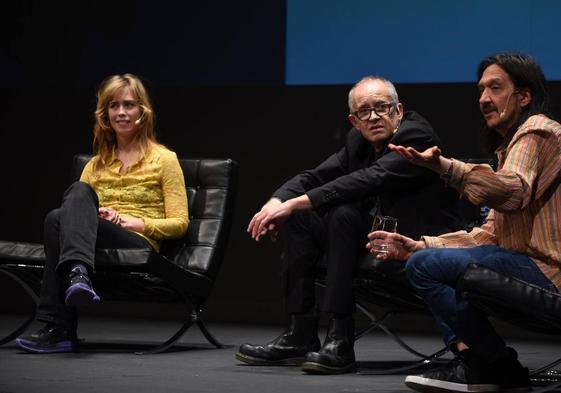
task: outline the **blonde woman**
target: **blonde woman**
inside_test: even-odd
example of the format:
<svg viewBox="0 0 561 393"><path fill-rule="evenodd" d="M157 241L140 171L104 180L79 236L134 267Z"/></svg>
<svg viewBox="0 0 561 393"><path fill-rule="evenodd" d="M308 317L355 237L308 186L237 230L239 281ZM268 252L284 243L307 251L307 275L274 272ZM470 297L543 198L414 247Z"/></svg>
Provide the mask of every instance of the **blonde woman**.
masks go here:
<svg viewBox="0 0 561 393"><path fill-rule="evenodd" d="M130 74L110 76L102 83L98 91L94 130L94 156L86 165L80 179L66 190L61 207L50 212L46 217L44 230L46 261L36 319L46 323L45 327L30 335L16 339L17 346L27 351L37 353L78 352L76 306L95 304L101 300L93 288L89 275L95 270L95 248L142 248L151 247L157 250L162 239L182 237L188 226L187 201L183 175L175 153L157 143L154 133L154 115L148 94L139 78Z"/></svg>

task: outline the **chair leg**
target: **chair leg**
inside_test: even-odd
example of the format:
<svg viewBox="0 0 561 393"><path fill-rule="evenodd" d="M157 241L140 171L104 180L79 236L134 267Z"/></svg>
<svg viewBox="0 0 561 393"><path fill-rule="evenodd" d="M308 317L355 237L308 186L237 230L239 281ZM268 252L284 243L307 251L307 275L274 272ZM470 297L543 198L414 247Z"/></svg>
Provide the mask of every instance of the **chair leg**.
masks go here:
<svg viewBox="0 0 561 393"><path fill-rule="evenodd" d="M379 320L363 306L358 303L356 305L358 309L366 315L371 321L370 325L361 331L355 337L359 338L378 327L380 329L411 354L421 358L420 360L409 362L404 366L389 368L374 371L370 371L366 374L373 375L397 374L438 363L442 356L449 352L449 348L445 347L432 354L428 355L423 354L415 350L405 343L399 336L384 325L385 321L395 314L390 311L386 312Z"/></svg>
<svg viewBox="0 0 561 393"><path fill-rule="evenodd" d="M555 371L555 373L559 373L556 371L551 369L556 366L556 365L561 364L561 358L558 359L538 369L530 371L530 376L536 376L545 372Z"/></svg>
<svg viewBox="0 0 561 393"><path fill-rule="evenodd" d="M369 325L362 329L358 331L355 335L355 341L379 327L389 318L395 314L390 311L386 312L380 319L377 318L364 307L357 303L356 306L362 313L370 319Z"/></svg>
<svg viewBox="0 0 561 393"><path fill-rule="evenodd" d="M24 321L20 326L10 333L1 339L0 340L0 345L3 345L13 340L18 337L27 330L27 329L33 322L35 318L35 313L34 313Z"/></svg>
<svg viewBox="0 0 561 393"><path fill-rule="evenodd" d="M407 344L394 332L385 325L384 322L395 314L390 311L386 312L380 319L376 318L373 314L369 312L367 308L357 302L356 307L372 321L369 326L358 333L355 339L362 337L365 334L377 328L381 329L385 333L404 349L410 353L418 357L423 361L431 358L440 353L439 357L449 351L445 348L440 350L430 355L423 354L415 350Z"/></svg>
<svg viewBox="0 0 561 393"><path fill-rule="evenodd" d="M10 333L4 337L0 339L0 345L3 345L13 340L22 334L31 325L35 318L35 312L33 311L31 315L18 327ZM0 271L20 285L22 288L28 295L36 306L38 302L38 297L36 293L26 282L16 275L12 273L7 270L0 267Z"/></svg>
<svg viewBox="0 0 561 393"><path fill-rule="evenodd" d="M355 334L355 340L357 340L374 329L378 328L380 329L395 341L405 350L414 355L421 358L420 362L425 362L426 360L440 357L448 352L448 348L444 348L430 355L423 354L415 350L404 342L397 334L389 329L384 323L388 319L396 313L388 311L379 319L375 316L364 306L361 303L357 302L355 304L358 310L362 312L371 322L367 327ZM316 280L315 285L321 288L325 288L325 283ZM420 364L413 367L413 368L422 365ZM415 362L416 365L419 362Z"/></svg>
<svg viewBox="0 0 561 393"><path fill-rule="evenodd" d="M184 323L178 331L168 340L164 343L149 350L140 352L134 352L138 355L155 354L163 352L173 346L194 323L196 323L202 333L207 340L218 349L226 347L214 337L210 332L201 316L201 310L195 307L194 306Z"/></svg>
<svg viewBox="0 0 561 393"><path fill-rule="evenodd" d="M203 319L201 318L199 313L197 313L198 315L196 322L200 330L206 339L218 349L226 348L224 344L223 344L214 337L208 329Z"/></svg>
<svg viewBox="0 0 561 393"><path fill-rule="evenodd" d="M191 312L187 317L180 329L175 333L172 337L162 344L157 346L152 349L146 351L136 352L134 354L140 355L155 354L160 353L165 351L174 345L192 325L196 321L197 317L196 312Z"/></svg>
<svg viewBox="0 0 561 393"><path fill-rule="evenodd" d="M557 370L552 370L552 368L561 363L561 358L560 358L538 369L531 370L530 374L530 378L533 385L541 386L546 385L538 389L532 389L532 393L542 393L551 391L556 390L561 387L561 372Z"/></svg>
<svg viewBox="0 0 561 393"><path fill-rule="evenodd" d="M439 363L441 357L450 351L445 347L438 351L419 360L411 362L409 362L404 366L397 367L391 368L387 368L379 370L369 371L363 374L374 375L399 374L419 368Z"/></svg>

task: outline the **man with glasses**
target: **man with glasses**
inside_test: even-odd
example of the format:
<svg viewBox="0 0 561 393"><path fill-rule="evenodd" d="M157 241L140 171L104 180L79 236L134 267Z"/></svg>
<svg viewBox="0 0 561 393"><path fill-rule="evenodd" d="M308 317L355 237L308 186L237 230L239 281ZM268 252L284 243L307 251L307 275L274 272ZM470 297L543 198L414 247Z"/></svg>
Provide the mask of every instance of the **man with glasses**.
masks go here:
<svg viewBox="0 0 561 393"><path fill-rule="evenodd" d="M352 287L355 271L375 215L390 215L397 218L400 232L416 238L425 231L435 234L457 229L458 221L455 213L457 194L446 189L438 176L425 168L410 164L406 159L388 149L388 143L404 145L423 150L434 145L441 146L440 140L428 122L415 112L405 112L392 83L380 77L369 76L362 79L349 91L349 119L354 127L349 133L344 147L314 169L302 172L281 186L272 197L252 219L247 230L256 242L268 234L275 240L278 231L283 245L282 259L286 309L290 319L289 328L276 339L265 345L243 344L236 355L237 360L254 365L301 365L305 372L329 374L350 372L355 367L354 340L354 301ZM321 310L332 315L325 341L322 347L317 336L318 317L315 307L315 279L318 264L326 267L325 288Z"/></svg>

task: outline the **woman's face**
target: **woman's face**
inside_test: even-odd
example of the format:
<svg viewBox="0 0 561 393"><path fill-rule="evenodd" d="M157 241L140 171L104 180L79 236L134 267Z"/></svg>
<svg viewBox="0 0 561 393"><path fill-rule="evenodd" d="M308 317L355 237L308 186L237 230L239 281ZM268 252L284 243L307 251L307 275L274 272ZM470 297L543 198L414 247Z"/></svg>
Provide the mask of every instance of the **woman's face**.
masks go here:
<svg viewBox="0 0 561 393"><path fill-rule="evenodd" d="M135 98L128 88L123 88L114 95L113 99L109 102L108 109L108 114L111 127L117 135L123 137L132 136L137 132L140 123L141 109Z"/></svg>

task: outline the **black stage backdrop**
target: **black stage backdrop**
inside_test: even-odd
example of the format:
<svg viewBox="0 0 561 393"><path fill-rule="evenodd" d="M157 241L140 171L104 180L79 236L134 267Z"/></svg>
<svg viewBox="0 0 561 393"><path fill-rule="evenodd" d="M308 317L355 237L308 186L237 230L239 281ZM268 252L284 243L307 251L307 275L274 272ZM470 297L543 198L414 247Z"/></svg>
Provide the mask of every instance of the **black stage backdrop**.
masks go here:
<svg viewBox="0 0 561 393"><path fill-rule="evenodd" d="M156 106L158 139L184 157L230 157L240 163L240 178L237 208L225 262L208 308L207 319L226 321L278 322L283 320L280 280L279 247L267 241L254 243L245 232L249 220L279 184L299 171L316 165L339 148L350 126L347 120L347 92L351 86L284 86L285 1L198 2L150 1L116 2L110 1L50 2L30 0L1 4L0 27L1 44L0 103L1 168L0 239L41 242L42 222L47 212L60 204L61 195L68 184L71 159L76 152L91 153L92 123L96 87L103 78L114 73L132 72L145 78ZM477 103L477 90L474 84L416 84L396 85L406 109L416 109L431 122L444 141L447 155L454 157L486 157L477 140L480 121ZM172 308L117 305L101 307L102 313L173 316L180 311ZM18 311L24 294L0 276L0 297L15 302L0 302L0 311ZM554 102L561 102L561 83L551 83Z"/></svg>

